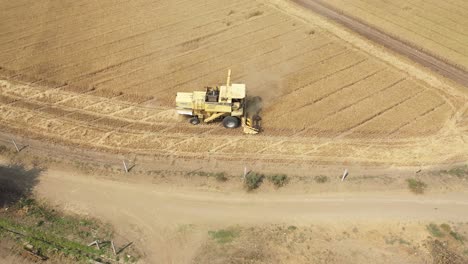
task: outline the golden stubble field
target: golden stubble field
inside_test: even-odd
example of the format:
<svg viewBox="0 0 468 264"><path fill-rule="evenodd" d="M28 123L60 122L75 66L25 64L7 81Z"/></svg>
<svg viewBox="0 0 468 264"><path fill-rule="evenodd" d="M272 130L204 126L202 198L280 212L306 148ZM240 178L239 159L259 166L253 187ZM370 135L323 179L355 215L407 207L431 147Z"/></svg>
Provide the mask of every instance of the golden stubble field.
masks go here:
<svg viewBox="0 0 468 264"><path fill-rule="evenodd" d="M132 1L15 1L0 0L3 8L0 18L0 108L1 130L59 143L116 152L230 159L253 159L267 162L284 161L327 163L350 162L369 164L425 165L463 161L467 159L467 102L465 93L429 85L350 44L320 25L304 21L264 1L235 0L171 1L138 0ZM173 103L176 91L190 91L223 82L228 68L232 68L234 81L247 83L250 95L262 96L264 103L262 115L264 132L254 137L242 135L240 130L229 132L217 124L194 127L175 115Z"/></svg>
<svg viewBox="0 0 468 264"><path fill-rule="evenodd" d="M468 27L468 2L463 0L449 0L445 1L433 0L394 0L390 1L382 0L330 0L326 3L350 15L401 39L413 44L434 55L467 70L468 66L468 34L466 30Z"/></svg>

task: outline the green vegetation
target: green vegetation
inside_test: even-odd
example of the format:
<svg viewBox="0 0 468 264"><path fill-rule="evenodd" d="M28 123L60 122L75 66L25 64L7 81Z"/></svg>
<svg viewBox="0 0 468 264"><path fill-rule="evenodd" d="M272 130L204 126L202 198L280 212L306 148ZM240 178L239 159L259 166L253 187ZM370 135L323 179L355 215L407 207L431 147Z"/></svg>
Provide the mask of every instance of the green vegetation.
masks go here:
<svg viewBox="0 0 468 264"><path fill-rule="evenodd" d="M314 179L316 183L321 183L319 184L325 183L329 181L329 178L328 177L323 175L318 175L320 176L315 176Z"/></svg>
<svg viewBox="0 0 468 264"><path fill-rule="evenodd" d="M265 177L263 174L261 174L253 172L250 172L245 176L245 180L244 184L248 191L249 191L259 188L262 183Z"/></svg>
<svg viewBox="0 0 468 264"><path fill-rule="evenodd" d="M16 150L11 149L13 148L8 148L8 147L4 145L0 145L0 155L5 155L3 156L11 157L15 154L17 153Z"/></svg>
<svg viewBox="0 0 468 264"><path fill-rule="evenodd" d="M418 194L423 194L426 188L427 188L427 184L419 180L412 178L411 179L407 179L408 187L413 193Z"/></svg>
<svg viewBox="0 0 468 264"><path fill-rule="evenodd" d="M216 173L215 176L216 180L220 182L224 182L228 180L228 179L225 174L226 173Z"/></svg>
<svg viewBox="0 0 468 264"><path fill-rule="evenodd" d="M96 220L63 215L48 207L42 204L37 203L34 199L22 199L10 207L7 211L0 213L0 239L10 239L17 242L19 246L26 245L27 249L37 255L42 257L65 256L79 263L88 263L92 261L106 262L108 260L115 260L109 243L101 245L100 249L87 246L91 241L110 241L113 237L113 232L109 226L101 223ZM137 260L133 257L129 257L130 263Z"/></svg>
<svg viewBox="0 0 468 264"><path fill-rule="evenodd" d="M288 183L289 179L288 179L287 175L283 174L278 174L274 175L268 176L269 181L273 183L275 186L275 187L279 188L283 186Z"/></svg>
<svg viewBox="0 0 468 264"><path fill-rule="evenodd" d="M447 233L451 232L452 230L450 226L451 225L446 224L448 223L444 223L440 225L440 228Z"/></svg>
<svg viewBox="0 0 468 264"><path fill-rule="evenodd" d="M266 177L276 188L279 188L285 186L289 181L289 177L285 174L281 174L265 175L260 173L254 172L249 172L245 177L244 181L244 185L248 191L251 191L260 187Z"/></svg>
<svg viewBox="0 0 468 264"><path fill-rule="evenodd" d="M386 238L385 240L386 244L393 245L396 243L400 244L401 245L411 245L410 242L407 241L401 238L393 237L391 238Z"/></svg>
<svg viewBox="0 0 468 264"><path fill-rule="evenodd" d="M210 172L200 171L194 171L196 172L192 172L188 173L188 176L195 176L208 177L212 177L216 179L216 180L220 182L224 182L228 180L228 179L225 173L223 172L214 173Z"/></svg>
<svg viewBox="0 0 468 264"><path fill-rule="evenodd" d="M465 238L460 234L452 229L450 225L446 223L444 223L439 226L433 223L432 223L427 226L427 230L429 231L432 236L437 237L439 238L444 236L447 234L449 235L456 240L462 243L464 242Z"/></svg>
<svg viewBox="0 0 468 264"><path fill-rule="evenodd" d="M443 232L436 224L432 223L426 227L430 234L435 237L439 238L444 236Z"/></svg>
<svg viewBox="0 0 468 264"><path fill-rule="evenodd" d="M448 170L443 170L439 172L446 174L447 174L458 177L459 178L467 177L468 175L468 165L464 165L464 166L455 167Z"/></svg>
<svg viewBox="0 0 468 264"><path fill-rule="evenodd" d="M7 147L3 145L0 145L0 154L2 154L9 151Z"/></svg>
<svg viewBox="0 0 468 264"><path fill-rule="evenodd" d="M220 229L222 230L214 231L209 231L208 233L212 239L213 239L218 243L223 244L232 242L239 234L239 231L234 229Z"/></svg>
<svg viewBox="0 0 468 264"><path fill-rule="evenodd" d="M463 237L461 234L460 234L454 231L451 231L449 232L450 236L451 236L456 240L462 243L465 241L464 235Z"/></svg>
<svg viewBox="0 0 468 264"><path fill-rule="evenodd" d="M14 234L21 237L25 242L35 248L38 255L42 256L48 253L51 253L58 250L63 254L67 256L71 256L76 260L84 261L90 259L100 261L100 255L104 254L103 249L99 250L59 236L52 234L55 232L46 232L39 229L22 224L15 223L14 221L0 218L0 228L4 231L15 232Z"/></svg>

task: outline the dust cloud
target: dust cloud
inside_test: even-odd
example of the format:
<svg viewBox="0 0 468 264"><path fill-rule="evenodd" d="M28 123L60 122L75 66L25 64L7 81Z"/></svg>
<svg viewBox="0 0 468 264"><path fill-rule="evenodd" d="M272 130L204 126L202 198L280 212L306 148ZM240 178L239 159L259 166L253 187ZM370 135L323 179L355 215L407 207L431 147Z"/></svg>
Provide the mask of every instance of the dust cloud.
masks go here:
<svg viewBox="0 0 468 264"><path fill-rule="evenodd" d="M249 96L254 97L258 96L262 99L263 107L267 107L273 104L285 94L286 87L285 86L286 81L285 76L290 72L288 63L283 63L280 65L275 65L274 69L270 68L264 69L259 69L250 64L246 70L247 74L244 80L247 86ZM282 56L283 54L279 55Z"/></svg>

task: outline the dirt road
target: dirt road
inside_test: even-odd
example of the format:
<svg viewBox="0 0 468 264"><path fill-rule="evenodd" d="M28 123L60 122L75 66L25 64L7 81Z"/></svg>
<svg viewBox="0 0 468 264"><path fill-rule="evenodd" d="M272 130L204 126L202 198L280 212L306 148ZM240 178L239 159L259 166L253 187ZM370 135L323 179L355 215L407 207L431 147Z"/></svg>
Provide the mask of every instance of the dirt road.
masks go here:
<svg viewBox="0 0 468 264"><path fill-rule="evenodd" d="M465 221L468 217L468 193L457 193L429 196L416 196L403 193L370 193L354 194L348 193L315 195L287 194L256 194L197 191L180 188L161 187L156 185L111 181L84 175L74 172L55 170L49 170L40 177L40 182L36 189L38 195L72 212L88 214L110 222L116 226L118 232L144 246L150 260L160 263L188 263L195 253L208 230L234 225L258 225L274 223L286 223L300 226L309 224L344 225L351 223L370 223L430 221ZM188 235L180 230L191 229Z"/></svg>
<svg viewBox="0 0 468 264"><path fill-rule="evenodd" d="M407 57L416 62L456 82L468 87L468 72L437 57L420 49L416 45L389 35L354 18L336 10L332 7L323 1L317 0L291 0L294 2L317 13L335 21L369 39Z"/></svg>

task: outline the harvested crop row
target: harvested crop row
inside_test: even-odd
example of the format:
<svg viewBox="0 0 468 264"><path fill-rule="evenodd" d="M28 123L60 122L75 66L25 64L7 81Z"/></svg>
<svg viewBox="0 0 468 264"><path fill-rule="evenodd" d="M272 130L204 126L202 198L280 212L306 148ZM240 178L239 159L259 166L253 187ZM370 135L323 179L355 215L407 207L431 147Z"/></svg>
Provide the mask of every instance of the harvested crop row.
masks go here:
<svg viewBox="0 0 468 264"><path fill-rule="evenodd" d="M64 91L56 90L47 90L47 91L39 93L32 97L31 100L38 101L42 103L51 104L58 104L63 101L70 99L77 96L77 94Z"/></svg>
<svg viewBox="0 0 468 264"><path fill-rule="evenodd" d="M0 92L2 95L6 95L11 97L22 98L26 99L34 96L44 91L44 89L30 89L30 87L26 85L21 84L17 84L11 85L13 84L4 80L0 80Z"/></svg>
<svg viewBox="0 0 468 264"><path fill-rule="evenodd" d="M133 153L148 157L160 156L181 159L216 160L261 160L262 166L278 161L305 164L342 161L414 163L438 160L434 155L405 157L409 153L424 153L425 142L432 139L435 145L452 146L456 151L445 149L446 159L467 157L458 146L464 144L451 139L462 135L457 126L444 130L444 124L465 105L460 96L416 82L407 74L354 47L320 26L300 20L261 1L194 0L164 0L108 1L55 2L49 6L36 1L30 6L2 1L10 12L1 17L0 50L0 75L8 77L0 83L0 118L3 130L46 141L117 153ZM174 97L178 91L202 90L204 86L225 83L227 68L233 69L232 81L246 83L249 95L262 97L263 132L255 137L242 134L242 129L226 130L219 124L192 126L174 110ZM9 81L15 79L38 83L29 85ZM15 28L12 23L15 17L25 18ZM444 24L433 28L438 32Z"/></svg>
<svg viewBox="0 0 468 264"><path fill-rule="evenodd" d="M34 114L34 112L19 108L13 107L5 107L0 109L0 111L3 125L9 125L13 127L29 127L30 131L36 131L40 133L45 133L58 136L63 135L64 132L77 126L74 124L61 122L45 117Z"/></svg>
<svg viewBox="0 0 468 264"><path fill-rule="evenodd" d="M177 145L176 144L174 149L178 152L195 153L193 152L204 153L208 153L212 150L215 149L220 146L220 142L215 140L211 141L207 141L204 139L197 138L193 137L195 138L190 138L181 142L180 141Z"/></svg>
<svg viewBox="0 0 468 264"><path fill-rule="evenodd" d="M85 110L93 112L96 112L100 114L108 115L117 112L121 111L130 107L130 106L120 104L116 103L106 102L98 102L100 103L92 104L89 106L84 108Z"/></svg>
<svg viewBox="0 0 468 264"><path fill-rule="evenodd" d="M268 147L272 144L272 142L267 140L267 141L263 140L247 139L248 140L243 140L231 145L228 145L217 151L217 152L224 153L242 154L243 153L256 153Z"/></svg>

